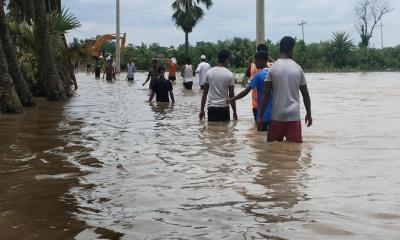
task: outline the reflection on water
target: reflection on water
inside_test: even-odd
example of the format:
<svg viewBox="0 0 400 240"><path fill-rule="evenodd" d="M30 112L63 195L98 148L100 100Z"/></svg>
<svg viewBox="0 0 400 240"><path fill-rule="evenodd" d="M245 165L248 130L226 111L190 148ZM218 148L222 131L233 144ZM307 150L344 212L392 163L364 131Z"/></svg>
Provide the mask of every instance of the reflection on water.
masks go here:
<svg viewBox="0 0 400 240"><path fill-rule="evenodd" d="M277 144L271 144L266 147L266 151L260 151L256 153L256 159L259 163L255 166L252 166L257 172L252 188L256 187L254 193L251 189L242 193L249 201L253 201L253 204L246 205L244 210L246 213L253 214L257 217L256 221L266 223L272 223L288 221L300 220L290 215L290 210L288 214L283 214L285 210L290 209L300 201L308 200L305 191L306 183L304 182L307 178L306 172L311 160L310 152L306 156L302 156L302 145L275 143ZM257 188L258 185L261 186L264 192L260 192ZM271 214L272 211L277 211L278 215Z"/></svg>
<svg viewBox="0 0 400 240"><path fill-rule="evenodd" d="M305 143L301 145L280 143L267 144L265 134L255 131L249 98L238 102L239 122L207 124L198 120L201 91L196 88L192 91L184 90L179 79L174 88L176 105L147 103L148 89L141 86L146 76L138 73L136 82L119 81L108 83L79 73L80 95L64 103L48 103L41 100L39 106L20 116L0 115L0 235L5 239L282 239L397 239L400 226L400 181L398 177L400 128L396 127L400 113L393 111L393 103L400 101L400 74L394 73L366 74L308 74L315 124L311 129L304 129Z"/></svg>
<svg viewBox="0 0 400 240"><path fill-rule="evenodd" d="M43 239L43 236L51 236L55 238L72 238L85 228L85 222L70 218L72 213L79 212L75 198L67 192L71 187L78 185L78 177L83 176L84 172L70 162L75 158L83 157L90 151L84 147L74 135L78 132L83 123L78 120L69 121L63 117L63 103L48 104L40 100L39 107L28 110L25 116L1 116L0 130L1 134L0 145L0 172L1 176L0 191L0 230L2 239Z"/></svg>

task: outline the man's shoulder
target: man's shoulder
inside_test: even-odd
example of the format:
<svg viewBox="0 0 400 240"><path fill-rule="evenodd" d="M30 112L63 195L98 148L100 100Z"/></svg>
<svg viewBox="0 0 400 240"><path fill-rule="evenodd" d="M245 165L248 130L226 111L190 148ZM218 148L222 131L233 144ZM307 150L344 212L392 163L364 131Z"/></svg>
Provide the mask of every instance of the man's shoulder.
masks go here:
<svg viewBox="0 0 400 240"><path fill-rule="evenodd" d="M253 79L258 80L264 80L264 79L268 73L269 69L264 69L260 70L257 74L255 74Z"/></svg>
<svg viewBox="0 0 400 240"><path fill-rule="evenodd" d="M258 73L256 73L255 77L258 76L264 76L268 73L269 69L265 68L261 69Z"/></svg>

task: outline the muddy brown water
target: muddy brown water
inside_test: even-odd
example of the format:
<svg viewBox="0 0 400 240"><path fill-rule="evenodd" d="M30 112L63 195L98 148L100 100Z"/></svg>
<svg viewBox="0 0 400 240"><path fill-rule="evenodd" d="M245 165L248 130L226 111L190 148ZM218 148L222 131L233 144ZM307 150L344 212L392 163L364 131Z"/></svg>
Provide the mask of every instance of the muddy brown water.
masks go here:
<svg viewBox="0 0 400 240"><path fill-rule="evenodd" d="M303 130L305 143L301 145L281 143L266 144L266 135L255 130L248 97L238 102L239 121L226 124L208 124L197 119L201 94L197 85L192 92L184 90L179 81L174 90L177 103L173 106L146 103L149 91L141 85L146 75L138 74L134 83L123 81L108 83L84 74L79 74L79 95L63 103L50 103L39 99L38 107L27 110L25 114L16 116L0 115L0 239L271 239L400 239L400 113L398 106L400 99L400 73L352 73L348 74L307 74L313 105L314 127Z"/></svg>

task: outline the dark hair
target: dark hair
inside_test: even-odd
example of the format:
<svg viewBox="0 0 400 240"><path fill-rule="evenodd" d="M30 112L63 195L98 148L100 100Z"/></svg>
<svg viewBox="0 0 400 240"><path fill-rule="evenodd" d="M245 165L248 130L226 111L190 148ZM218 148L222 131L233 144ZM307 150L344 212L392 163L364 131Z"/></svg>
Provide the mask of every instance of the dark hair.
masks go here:
<svg viewBox="0 0 400 240"><path fill-rule="evenodd" d="M259 51L268 51L268 49L267 45L263 44L258 44L256 48L257 53Z"/></svg>
<svg viewBox="0 0 400 240"><path fill-rule="evenodd" d="M152 62L153 63L158 63L158 60L157 59L153 59Z"/></svg>
<svg viewBox="0 0 400 240"><path fill-rule="evenodd" d="M284 36L280 42L280 53L283 53L288 54L293 52L294 47L295 43L295 39L291 37L287 36Z"/></svg>
<svg viewBox="0 0 400 240"><path fill-rule="evenodd" d="M163 66L159 66L157 69L157 71L159 74L162 70L163 71L165 72L165 68Z"/></svg>
<svg viewBox="0 0 400 240"><path fill-rule="evenodd" d="M263 50L259 51L255 54L255 59L266 60L267 62L268 58L268 52Z"/></svg>
<svg viewBox="0 0 400 240"><path fill-rule="evenodd" d="M228 60L230 56L230 52L231 51L224 49L220 51L218 55L218 59L219 63L223 63L227 60Z"/></svg>
<svg viewBox="0 0 400 240"><path fill-rule="evenodd" d="M186 58L186 62L184 63L188 64L191 64L192 62L191 58L187 57L189 58Z"/></svg>

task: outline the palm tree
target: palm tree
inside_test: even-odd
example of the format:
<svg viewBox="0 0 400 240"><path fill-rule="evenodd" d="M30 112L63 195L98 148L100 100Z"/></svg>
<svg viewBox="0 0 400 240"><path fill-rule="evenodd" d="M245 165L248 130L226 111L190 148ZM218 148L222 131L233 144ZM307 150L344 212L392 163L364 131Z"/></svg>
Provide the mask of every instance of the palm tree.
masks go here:
<svg viewBox="0 0 400 240"><path fill-rule="evenodd" d="M35 36L39 54L38 59L40 72L43 85L43 90L45 93L47 98L54 101L61 100L67 96L67 92L59 75L52 46L52 40L50 36L49 29L48 16L46 12L46 7L45 0L35 0L34 28Z"/></svg>
<svg viewBox="0 0 400 240"><path fill-rule="evenodd" d="M329 43L331 50L330 48L331 61L334 63L335 67L340 67L338 68L345 66L347 62L347 57L349 53L350 53L354 46L353 42L351 38L350 34L344 31L340 31L338 32L334 32L332 35L332 39Z"/></svg>
<svg viewBox="0 0 400 240"><path fill-rule="evenodd" d="M197 24L203 17L205 13L204 12L203 8L200 7L200 5L204 5L208 10L213 4L212 0L175 0L172 5L172 8L174 11L172 18L176 26L184 31L185 35L185 54L188 58L189 48L189 40L188 36L193 30L193 29Z"/></svg>
<svg viewBox="0 0 400 240"><path fill-rule="evenodd" d="M7 24L3 7L3 0L0 0L0 40L2 43L4 52L7 60L8 66L9 71L15 84L15 87L21 102L24 106L30 106L34 105L34 101L31 93L23 75L19 64L17 60L16 52L15 47L10 37L10 33Z"/></svg>

